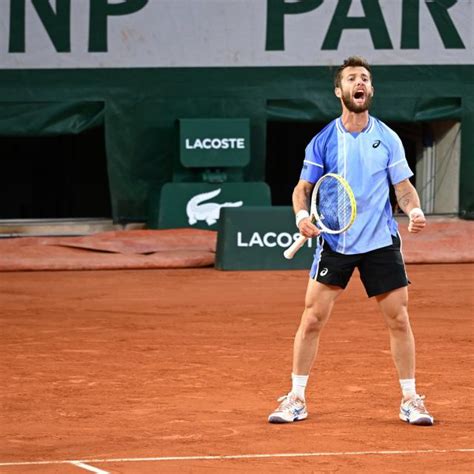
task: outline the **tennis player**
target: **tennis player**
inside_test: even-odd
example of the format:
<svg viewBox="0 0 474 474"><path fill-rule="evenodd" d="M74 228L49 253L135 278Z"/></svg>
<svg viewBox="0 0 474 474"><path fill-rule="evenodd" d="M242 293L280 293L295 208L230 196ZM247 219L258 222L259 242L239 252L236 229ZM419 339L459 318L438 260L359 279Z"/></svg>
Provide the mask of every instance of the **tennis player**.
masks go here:
<svg viewBox="0 0 474 474"><path fill-rule="evenodd" d="M401 241L396 221L393 217L389 196L390 185L394 186L398 206L409 216L408 231L415 233L421 232L426 223L417 192L408 179L413 175L408 165L401 140L392 129L368 113L374 91L370 66L364 58L354 56L345 60L335 74L335 96L341 100L342 115L331 122L312 139L306 148L300 179L293 192L293 205L296 216L296 224L301 234L310 238L317 237L317 244L305 298L305 306L294 341L293 355L292 390L279 399L280 404L267 420L272 423L287 423L306 419L308 415L305 398L305 390L310 372L317 355L320 335L330 315L336 300L348 283L356 266L368 296L375 297L389 331L391 352L399 377L402 395L399 415L400 419L414 425L433 425L433 418L424 406L423 397L417 394L415 380L415 344L408 313L408 280L401 251ZM357 204L357 216L353 225L342 235L321 234L310 218L308 210L313 186L321 176L330 172L343 176L353 189Z"/></svg>

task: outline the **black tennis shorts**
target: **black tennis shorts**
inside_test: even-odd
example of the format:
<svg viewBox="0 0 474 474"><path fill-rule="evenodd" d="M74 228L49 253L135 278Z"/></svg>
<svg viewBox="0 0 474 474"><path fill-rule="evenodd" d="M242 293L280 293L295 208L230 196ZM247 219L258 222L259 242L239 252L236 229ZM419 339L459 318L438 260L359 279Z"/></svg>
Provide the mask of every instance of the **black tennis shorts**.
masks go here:
<svg viewBox="0 0 474 474"><path fill-rule="evenodd" d="M358 268L362 282L369 297L377 296L395 289L407 286L409 283L401 250L401 241L398 235L392 237L392 244L366 253L351 255L346 255L333 251L325 241L320 256L319 264L313 264L310 276L320 282L326 284L338 286L342 288L346 287L356 267Z"/></svg>

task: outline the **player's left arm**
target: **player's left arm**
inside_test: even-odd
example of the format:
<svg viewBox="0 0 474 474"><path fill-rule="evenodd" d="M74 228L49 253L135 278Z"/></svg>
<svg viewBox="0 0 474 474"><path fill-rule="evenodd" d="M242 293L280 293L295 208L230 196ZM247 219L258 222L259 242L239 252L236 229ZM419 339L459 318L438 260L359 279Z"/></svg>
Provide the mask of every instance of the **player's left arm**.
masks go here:
<svg viewBox="0 0 474 474"><path fill-rule="evenodd" d="M394 185L395 192L398 205L409 217L408 231L414 233L420 232L426 226L426 219L423 212L420 207L420 200L417 192L415 188L408 179L406 179Z"/></svg>

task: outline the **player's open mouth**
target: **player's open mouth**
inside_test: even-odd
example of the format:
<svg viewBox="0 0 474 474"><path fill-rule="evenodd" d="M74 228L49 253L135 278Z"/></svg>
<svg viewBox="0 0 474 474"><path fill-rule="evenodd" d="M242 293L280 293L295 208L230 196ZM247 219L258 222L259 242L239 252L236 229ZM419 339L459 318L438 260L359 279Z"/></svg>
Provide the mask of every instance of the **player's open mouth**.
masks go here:
<svg viewBox="0 0 474 474"><path fill-rule="evenodd" d="M353 97L357 100L364 100L365 98L365 92L363 91L356 91Z"/></svg>

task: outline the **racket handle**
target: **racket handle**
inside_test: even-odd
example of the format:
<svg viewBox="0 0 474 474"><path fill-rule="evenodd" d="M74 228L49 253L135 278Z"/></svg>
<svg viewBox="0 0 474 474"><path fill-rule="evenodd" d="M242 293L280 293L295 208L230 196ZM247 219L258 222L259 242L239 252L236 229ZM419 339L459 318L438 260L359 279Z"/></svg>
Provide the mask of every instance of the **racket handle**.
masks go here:
<svg viewBox="0 0 474 474"><path fill-rule="evenodd" d="M284 251L284 257L287 259L292 259L294 256L298 251L305 243L308 239L308 238L302 235L300 235L297 240L294 241L293 244Z"/></svg>

